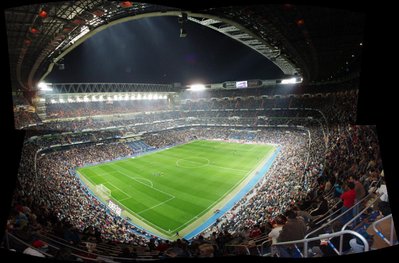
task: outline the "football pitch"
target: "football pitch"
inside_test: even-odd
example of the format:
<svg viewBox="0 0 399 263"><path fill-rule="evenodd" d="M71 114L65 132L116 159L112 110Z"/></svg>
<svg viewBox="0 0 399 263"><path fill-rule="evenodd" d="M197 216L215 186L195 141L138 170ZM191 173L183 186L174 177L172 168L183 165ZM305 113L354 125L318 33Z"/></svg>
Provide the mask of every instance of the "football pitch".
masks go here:
<svg viewBox="0 0 399 263"><path fill-rule="evenodd" d="M83 181L95 192L95 186L102 184L111 191L110 199L123 210L122 215L130 218L133 223L159 236L170 239L175 239L176 231L182 236L190 232L201 224L214 214L215 210L222 208L252 177L256 172L259 166L263 165L272 155L276 147L271 145L233 143L221 141L208 141L200 140L139 156L130 158L77 169L77 172Z"/></svg>

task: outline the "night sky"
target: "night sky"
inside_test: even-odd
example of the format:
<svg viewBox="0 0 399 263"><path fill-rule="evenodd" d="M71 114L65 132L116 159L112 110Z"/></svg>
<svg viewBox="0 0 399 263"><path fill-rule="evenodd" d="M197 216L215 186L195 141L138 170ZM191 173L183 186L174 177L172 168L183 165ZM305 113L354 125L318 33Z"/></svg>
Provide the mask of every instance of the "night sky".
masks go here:
<svg viewBox="0 0 399 263"><path fill-rule="evenodd" d="M187 21L185 27L188 35L184 38L180 38L180 26L178 22L178 17L157 17L141 19L118 24L100 32L87 40L68 54L61 63L65 65L64 71L54 67L53 72L46 77L45 81L54 83L69 82L105 82L172 83L179 82L185 85L196 82L205 83L217 83L232 80L279 78L283 74L280 69L257 52L242 44L218 32L193 22Z"/></svg>

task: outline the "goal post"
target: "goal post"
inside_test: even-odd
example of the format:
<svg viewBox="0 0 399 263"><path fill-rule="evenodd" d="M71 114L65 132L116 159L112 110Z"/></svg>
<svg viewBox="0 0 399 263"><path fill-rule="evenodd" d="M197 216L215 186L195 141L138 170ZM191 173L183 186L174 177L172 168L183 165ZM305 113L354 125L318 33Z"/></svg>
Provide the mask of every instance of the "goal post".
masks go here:
<svg viewBox="0 0 399 263"><path fill-rule="evenodd" d="M102 184L98 184L100 185L96 185L96 191L97 195L99 195L102 199L106 200L110 199L111 195L111 190Z"/></svg>

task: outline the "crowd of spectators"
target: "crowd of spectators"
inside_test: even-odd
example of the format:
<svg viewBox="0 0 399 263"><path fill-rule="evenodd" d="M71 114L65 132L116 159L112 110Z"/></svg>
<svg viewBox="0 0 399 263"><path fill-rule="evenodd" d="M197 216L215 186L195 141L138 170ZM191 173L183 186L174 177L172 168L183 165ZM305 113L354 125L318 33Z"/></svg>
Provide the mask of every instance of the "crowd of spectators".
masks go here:
<svg viewBox="0 0 399 263"><path fill-rule="evenodd" d="M31 126L38 124L36 123L41 123L41 120L35 112L31 112L23 109L17 109L19 110L14 110L14 116L15 124L15 128L18 129L28 128L30 124Z"/></svg>
<svg viewBox="0 0 399 263"><path fill-rule="evenodd" d="M168 110L168 104L161 104L149 113L140 112L148 106L134 110L122 103L116 103L103 108L100 102L81 107L84 103L74 105L52 104L48 109L50 114L60 117L92 116L83 120L66 121L60 120L48 122L29 131L23 148L16 189L8 229L32 242L31 232L49 229L74 245L79 243L88 227L92 227L99 243L104 240L141 246L160 252L161 257L187 256L204 257L226 255L228 244L242 244L261 236L272 236L277 243L278 237L271 230L283 226L288 220L296 220L290 211L296 205L309 222L316 216L322 215L329 207L323 195L333 190L337 199L351 186L352 177L367 190L373 181L377 180L383 168L374 126L347 125L356 119L357 90L318 95L311 95L267 97L257 89L247 96L235 97L233 92L226 98L226 91L217 91L195 95L183 94L180 108ZM159 239L132 225L116 215L94 197L70 170L74 168L129 156L135 154L123 138L139 133L146 144L158 148L185 143L197 139L218 139L225 140L238 137L258 143L270 143L279 145L280 151L269 170L248 194L235 204L232 209L223 215L209 228L192 240L181 239L171 242ZM35 165L35 154L38 149L53 145L69 146L40 152ZM111 114L111 118L94 118L95 114ZM307 216L305 210L312 206L318 208ZM136 112L128 116L114 115L122 112ZM295 109L291 108L311 108L315 110ZM287 125L282 128L275 125ZM125 255L132 255L128 250Z"/></svg>
<svg viewBox="0 0 399 263"><path fill-rule="evenodd" d="M112 213L106 213L107 208L90 194L77 178L70 173L71 168L78 167L91 163L101 162L132 154L132 150L123 143L100 145L82 145L64 150L56 151L40 154L37 163L37 175L34 171L33 156L39 145L27 141L22 153L22 160L19 172L17 189L15 199L14 208L22 203L37 213L40 224L58 233L65 239L75 244L80 240L78 233L82 233L87 227L92 226L96 227L104 240L108 240L139 245L146 245L146 239L140 235L136 235L134 231L142 231L145 237L145 232L134 227ZM172 144L183 143L195 138L214 139L228 139L229 128L216 128L212 130L198 128L200 129L184 129L180 131L161 131L157 134L150 134L144 138L147 143L154 146L161 147ZM282 133L276 130L266 130L257 134L257 141L262 142L286 143L288 147L281 152L291 152L293 158L297 152L291 151L289 143L296 144L301 136L302 144L298 146L305 149L301 151L306 152L306 137L303 132L293 131ZM265 210L261 210L255 218L260 222ZM251 218L246 219L244 214L243 221L239 225L252 220ZM274 205L283 205L284 201L278 203L276 199ZM284 190L290 189L288 185ZM234 228L240 228L236 224ZM291 198L296 194L292 193ZM297 159L292 159L293 163ZM230 232L235 231L231 228ZM256 203L260 204L261 200ZM285 139L288 135L289 139Z"/></svg>
<svg viewBox="0 0 399 263"><path fill-rule="evenodd" d="M189 121L200 118L202 122L218 123L223 122L234 122L234 118L238 117L242 119L240 124L252 126L263 125L282 125L291 124L298 125L304 123L309 116L324 122L335 123L354 123L356 118L357 90L353 90L326 94L284 95L267 96L259 94L252 96L250 94L237 96L232 91L230 96L218 97L220 91L215 90L198 95L194 93L189 97L183 93L180 100L172 105L165 100L133 101L115 101L111 104L104 102L56 103L47 105L47 120L40 120L35 113L36 118L32 118L32 123L41 124L28 129L32 130L61 132L70 131L76 132L89 129L97 130L112 127L130 127L137 124L158 122L164 120L175 120L179 119ZM16 118L16 122L22 122L22 118ZM324 116L319 113L324 112Z"/></svg>
<svg viewBox="0 0 399 263"><path fill-rule="evenodd" d="M168 104L166 99L160 100L133 100L123 101L85 102L63 103L46 103L46 113L49 118L64 118L79 117L101 115L108 114L106 115L129 113L151 111L160 111L168 109Z"/></svg>

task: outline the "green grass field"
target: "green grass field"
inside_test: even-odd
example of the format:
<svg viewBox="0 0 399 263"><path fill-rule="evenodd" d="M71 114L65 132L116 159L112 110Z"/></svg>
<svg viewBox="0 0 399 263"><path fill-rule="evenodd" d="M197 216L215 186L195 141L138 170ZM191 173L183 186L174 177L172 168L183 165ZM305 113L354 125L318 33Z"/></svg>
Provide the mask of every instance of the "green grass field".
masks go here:
<svg viewBox="0 0 399 263"><path fill-rule="evenodd" d="M124 210L123 215L131 218L133 222L158 235L172 240L178 230L181 236L187 234L211 216L215 210L220 208L232 198L251 178L255 169L269 158L275 150L274 146L266 145L230 143L215 141L194 141L183 145L137 157L78 169L77 171L81 178L91 186L102 184L111 190L111 199Z"/></svg>

